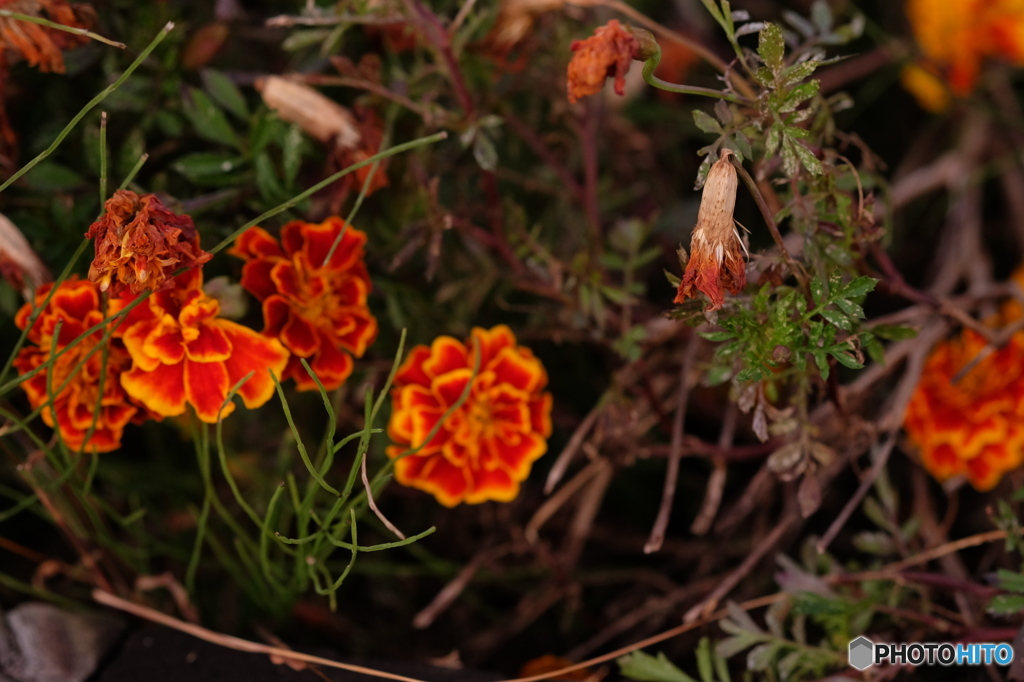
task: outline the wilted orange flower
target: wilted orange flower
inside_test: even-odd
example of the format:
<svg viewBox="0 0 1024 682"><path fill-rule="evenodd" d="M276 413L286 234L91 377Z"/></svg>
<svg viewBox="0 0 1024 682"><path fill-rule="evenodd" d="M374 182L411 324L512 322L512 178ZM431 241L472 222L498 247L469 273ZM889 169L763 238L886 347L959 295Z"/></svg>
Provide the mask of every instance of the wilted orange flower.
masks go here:
<svg viewBox="0 0 1024 682"><path fill-rule="evenodd" d="M436 339L431 346L416 346L398 371L392 396L393 411L387 430L394 444L386 449L389 457L396 458L409 449L422 446L420 450L394 462L397 482L432 493L442 505L452 507L462 502L473 504L490 500L509 501L518 495L520 483L527 478L533 462L545 453L551 429L551 395L543 391L548 380L544 367L528 348L518 346L509 327L502 325L490 329L474 328L466 344L446 335ZM472 382L467 400L447 418L428 443L426 438L451 406L457 403L468 383ZM476 354L480 356L477 376L472 377Z"/></svg>
<svg viewBox="0 0 1024 682"><path fill-rule="evenodd" d="M283 376L294 379L299 390L317 390L316 384L301 365L299 358L305 358L326 389L331 390L340 386L353 371L353 357L361 357L377 335L377 321L366 306L371 284L363 259L366 235L333 216L320 225L294 220L283 227L280 243L263 229L255 227L242 234L229 252L246 260L242 274L241 285L262 302L265 325L263 334L279 338L293 355ZM328 263L324 261L335 241L344 230L344 234Z"/></svg>
<svg viewBox="0 0 1024 682"><path fill-rule="evenodd" d="M696 290L705 293L711 301L705 310L717 310L723 306L725 289L734 295L741 292L746 284L743 245L735 226L733 217L738 183L737 171L730 162L733 152L727 149L723 149L719 160L712 165L704 186L696 225L691 237L691 251L674 302L679 303L696 296Z"/></svg>
<svg viewBox="0 0 1024 682"><path fill-rule="evenodd" d="M62 52L87 42L88 37L9 17L0 17L0 50L9 49L21 55L33 66L44 72L64 73L65 69ZM56 23L77 28L90 28L95 21L95 13L92 7L86 4L72 4L64 0L0 0L0 8L16 13L45 18Z"/></svg>
<svg viewBox="0 0 1024 682"><path fill-rule="evenodd" d="M47 425L57 429L68 448L93 452L106 452L119 448L124 427L136 417L145 415L130 400L120 383L120 376L132 362L123 344L115 339L110 339L104 373L103 350L99 349L76 371L78 364L101 343L104 330L100 328L58 357L50 367L35 374L21 384L33 408L44 406L40 414ZM98 288L94 283L73 278L62 283L38 317L27 335L29 345L19 351L13 366L23 375L40 367L51 358L51 350L61 352L79 335L104 319ZM15 316L18 328L25 329L34 308L42 304L54 285L46 284L39 288L34 303L26 303ZM102 373L103 392L98 417L96 411ZM95 419L95 429L86 444L85 438ZM48 405L51 392L56 392L51 409Z"/></svg>
<svg viewBox="0 0 1024 682"><path fill-rule="evenodd" d="M339 166L344 168L366 160L380 152L380 148L383 140L383 123L374 110L357 105L352 110L360 135L358 146L351 148L338 145L336 156ZM340 181L348 191L359 192L373 168L373 164L368 164L345 176ZM366 197L378 190L388 186L389 182L386 174L387 160L383 159L379 164L367 189Z"/></svg>
<svg viewBox="0 0 1024 682"><path fill-rule="evenodd" d="M265 403L275 392L270 370L280 377L288 361L288 352L280 343L234 322L219 318L219 302L203 292L201 269L193 268L175 278L173 287L154 294L128 312L119 333L133 361L133 367L121 375L121 383L128 394L162 417L183 414L187 404L191 404L200 420L211 424L234 411L234 403L229 403L220 411L231 388L251 371L255 374L237 391L248 408L256 408ZM118 302L126 305L132 297L126 296Z"/></svg>
<svg viewBox="0 0 1024 682"><path fill-rule="evenodd" d="M109 291L110 297L117 297L126 290L136 294L146 289L157 291L172 287L171 276L179 268L194 268L208 261L213 256L200 248L198 233L190 216L172 213L154 194L140 196L130 190L118 190L104 205L105 214L90 226L85 236L94 240L95 256L89 271L89 279L99 284L102 291Z"/></svg>
<svg viewBox="0 0 1024 682"><path fill-rule="evenodd" d="M613 77L615 93L624 95L625 76L633 60L639 57L640 41L617 20L613 19L607 25L597 28L592 36L584 40L575 40L569 48L575 53L568 65L568 97L570 102L574 103L583 97L599 93L608 77Z"/></svg>
<svg viewBox="0 0 1024 682"><path fill-rule="evenodd" d="M984 61L990 58L1001 59L1017 66L1024 66L1024 3L1019 0L908 0L907 13L916 39L923 55L923 64L918 71L905 74L904 85L919 98L925 107L935 109L943 100L935 96L935 83L924 78L922 74L941 74L953 94L963 97L973 89Z"/></svg>
<svg viewBox="0 0 1024 682"><path fill-rule="evenodd" d="M918 449L925 468L940 481L955 475L964 475L976 489L984 491L994 487L1004 473L1019 466L1024 458L1024 340L1018 334L1009 344L990 354L968 370L956 384L951 383L986 347L986 340L974 331L965 330L960 337L939 344L928 359L917 387L907 409L904 426L910 439Z"/></svg>

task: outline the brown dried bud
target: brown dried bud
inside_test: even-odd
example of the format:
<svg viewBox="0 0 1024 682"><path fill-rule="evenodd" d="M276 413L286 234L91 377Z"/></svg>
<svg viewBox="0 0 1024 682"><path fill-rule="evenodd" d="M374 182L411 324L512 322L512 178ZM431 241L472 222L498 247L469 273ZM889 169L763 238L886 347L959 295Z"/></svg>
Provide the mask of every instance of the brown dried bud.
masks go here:
<svg viewBox="0 0 1024 682"><path fill-rule="evenodd" d="M719 160L711 166L704 188L696 225L691 237L690 256L674 302L679 303L696 296L697 289L711 299L706 311L721 309L724 302L724 290L735 295L742 291L746 283L745 274L744 247L734 223L733 216L738 185L737 173L731 162L732 150L723 149Z"/></svg>
<svg viewBox="0 0 1024 682"><path fill-rule="evenodd" d="M338 147L348 149L358 148L361 138L358 125L350 111L307 85L278 76L269 76L256 82L256 87L260 92L264 101L270 109L274 110L283 121L296 124L308 134L322 142L329 142L333 140Z"/></svg>
<svg viewBox="0 0 1024 682"><path fill-rule="evenodd" d="M624 95L625 76L633 60L637 58L640 50L640 42L632 32L613 18L607 25L597 28L592 36L584 40L577 40L571 44L570 49L575 53L568 66L568 99L573 104L582 97L599 93L608 77L614 77L614 87L617 94Z"/></svg>
<svg viewBox="0 0 1024 682"><path fill-rule="evenodd" d="M104 204L105 214L90 226L85 236L94 240L95 256L89 270L89 280L98 283L102 291L109 291L109 296L116 297L126 290L136 294L146 289L157 291L172 287L174 272L179 269L196 267L208 261L213 256L200 248L198 233L190 216L172 213L154 194L140 196L130 190L119 190Z"/></svg>

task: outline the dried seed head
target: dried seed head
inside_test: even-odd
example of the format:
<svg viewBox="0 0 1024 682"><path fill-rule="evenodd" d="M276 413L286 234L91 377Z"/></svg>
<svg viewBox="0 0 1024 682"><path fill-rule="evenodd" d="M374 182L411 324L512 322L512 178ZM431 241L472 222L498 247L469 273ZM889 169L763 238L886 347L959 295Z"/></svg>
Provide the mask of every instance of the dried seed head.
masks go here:
<svg viewBox="0 0 1024 682"><path fill-rule="evenodd" d="M706 311L721 309L724 301L724 291L734 294L740 293L746 284L745 275L744 246L735 225L733 216L738 185L737 173L731 162L732 150L723 149L719 160L712 165L705 183L696 225L691 238L691 253L674 302L681 303L687 299L695 297L698 290L708 296L710 303Z"/></svg>

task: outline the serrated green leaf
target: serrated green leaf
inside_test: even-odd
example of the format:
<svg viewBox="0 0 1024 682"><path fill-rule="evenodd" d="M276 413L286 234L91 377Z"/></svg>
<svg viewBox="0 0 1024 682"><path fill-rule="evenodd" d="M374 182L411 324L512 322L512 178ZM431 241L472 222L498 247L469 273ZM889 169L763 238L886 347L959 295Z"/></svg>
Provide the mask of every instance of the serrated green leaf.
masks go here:
<svg viewBox="0 0 1024 682"><path fill-rule="evenodd" d="M792 146L793 150L803 166L808 172L815 176L822 175L824 171L821 163L813 153L799 142L792 141Z"/></svg>
<svg viewBox="0 0 1024 682"><path fill-rule="evenodd" d="M862 307L858 304L843 298L837 298L834 302L842 311L851 317L859 319L864 319L865 315Z"/></svg>
<svg viewBox="0 0 1024 682"><path fill-rule="evenodd" d="M810 289L813 301L818 306L822 305L829 299L829 289L826 281L819 276L815 275L810 282Z"/></svg>
<svg viewBox="0 0 1024 682"><path fill-rule="evenodd" d="M792 89L786 97L779 109L779 113L786 113L794 111L805 101L815 96L818 92L820 88L820 81L813 80L797 86Z"/></svg>
<svg viewBox="0 0 1024 682"><path fill-rule="evenodd" d="M219 104L230 113L243 120L249 118L249 110L242 92L227 76L220 72L212 69L204 69L201 73L206 92Z"/></svg>
<svg viewBox="0 0 1024 682"><path fill-rule="evenodd" d="M836 360L845 366L851 369L862 369L864 364L848 352L837 349L829 349L829 354L836 358Z"/></svg>
<svg viewBox="0 0 1024 682"><path fill-rule="evenodd" d="M798 83L813 74L820 64L820 60L807 60L786 68L782 74L781 79L783 87Z"/></svg>
<svg viewBox="0 0 1024 682"><path fill-rule="evenodd" d="M1024 611L1024 595L997 595L992 599L987 608L987 612L994 615L1016 615Z"/></svg>
<svg viewBox="0 0 1024 682"><path fill-rule="evenodd" d="M773 23L768 23L761 31L759 35L758 54L774 75L779 74L783 67L785 48L785 41L781 28Z"/></svg>
<svg viewBox="0 0 1024 682"><path fill-rule="evenodd" d="M816 365L823 380L827 380L829 376L830 370L827 358L824 352L820 351L813 351L812 354L814 358Z"/></svg>
<svg viewBox="0 0 1024 682"><path fill-rule="evenodd" d="M719 122L708 113L700 109L693 110L694 124L704 133L722 133L722 128Z"/></svg>
<svg viewBox="0 0 1024 682"><path fill-rule="evenodd" d="M662 651L655 657L640 651L636 651L616 659L620 672L623 676L641 682L697 682L669 661Z"/></svg>
<svg viewBox="0 0 1024 682"><path fill-rule="evenodd" d="M873 291L879 280L868 276L861 276L851 281L842 291L841 295L845 298L853 298L865 295Z"/></svg>
<svg viewBox="0 0 1024 682"><path fill-rule="evenodd" d="M841 311L833 310L822 310L820 314L831 324L840 329L846 331L852 331L853 325L851 321L847 315Z"/></svg>
<svg viewBox="0 0 1024 682"><path fill-rule="evenodd" d="M1011 592L1024 593L1024 574L999 568L997 572L997 577L1000 587Z"/></svg>

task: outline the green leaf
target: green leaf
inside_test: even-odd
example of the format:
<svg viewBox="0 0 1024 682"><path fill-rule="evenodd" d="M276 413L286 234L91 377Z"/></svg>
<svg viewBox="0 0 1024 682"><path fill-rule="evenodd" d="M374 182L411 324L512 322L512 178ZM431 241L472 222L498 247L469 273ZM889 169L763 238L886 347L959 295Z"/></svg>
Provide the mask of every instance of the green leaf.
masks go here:
<svg viewBox="0 0 1024 682"><path fill-rule="evenodd" d="M831 324L840 329L846 331L852 331L853 325L851 321L843 312L835 310L822 310L820 314Z"/></svg>
<svg viewBox="0 0 1024 682"><path fill-rule="evenodd" d="M880 338L894 341L911 339L917 336L918 330L907 326L887 325L882 324L871 327L871 331Z"/></svg>
<svg viewBox="0 0 1024 682"><path fill-rule="evenodd" d="M827 351L839 362L845 366L852 369L862 369L864 364L848 352L836 349Z"/></svg>
<svg viewBox="0 0 1024 682"><path fill-rule="evenodd" d="M810 286L811 294L816 306L821 306L828 300L829 296L828 286L825 280L816 275L811 279Z"/></svg>
<svg viewBox="0 0 1024 682"><path fill-rule="evenodd" d="M781 142L782 125L776 123L770 127L765 140L765 156L770 158L774 156L778 150Z"/></svg>
<svg viewBox="0 0 1024 682"><path fill-rule="evenodd" d="M821 163L813 153L799 142L790 141L794 152L799 159L801 163L808 172L815 176L822 175L824 171Z"/></svg>
<svg viewBox="0 0 1024 682"><path fill-rule="evenodd" d="M861 337L861 342L869 357L876 363L883 366L885 365L885 350L883 344L876 338L872 335L864 333Z"/></svg>
<svg viewBox="0 0 1024 682"><path fill-rule="evenodd" d="M850 282L842 291L841 295L845 298L853 298L865 295L873 291L879 280L868 276L861 276Z"/></svg>
<svg viewBox="0 0 1024 682"><path fill-rule="evenodd" d="M759 35L758 54L775 76L782 71L785 49L785 40L781 29L777 24L769 23L761 30Z"/></svg>
<svg viewBox="0 0 1024 682"><path fill-rule="evenodd" d="M256 183L259 191L264 200L271 203L277 203L287 199L287 194L280 182L272 162L268 155L264 153L259 155L255 158Z"/></svg>
<svg viewBox="0 0 1024 682"><path fill-rule="evenodd" d="M245 160L236 155L222 152L198 152L181 157L172 164L173 169L191 181L199 183L219 185L223 181L230 181L234 179L229 176L245 165Z"/></svg>
<svg viewBox="0 0 1024 682"><path fill-rule="evenodd" d="M782 72L781 79L783 87L798 83L813 74L820 64L819 60L808 60L788 67Z"/></svg>
<svg viewBox="0 0 1024 682"><path fill-rule="evenodd" d="M191 87L182 101L184 113L191 123L196 133L202 138L215 143L228 144L238 147L239 141L226 116L203 91Z"/></svg>
<svg viewBox="0 0 1024 682"><path fill-rule="evenodd" d="M779 109L780 114L795 111L800 104L816 95L820 88L820 81L816 80L811 81L794 87L786 97Z"/></svg>
<svg viewBox="0 0 1024 682"><path fill-rule="evenodd" d="M827 358L824 352L820 351L813 351L812 354L821 376L823 380L827 380L829 376L830 370Z"/></svg>
<svg viewBox="0 0 1024 682"><path fill-rule="evenodd" d="M285 181L290 185L294 184L300 168L307 139L298 125L291 125L281 140L282 160Z"/></svg>
<svg viewBox="0 0 1024 682"><path fill-rule="evenodd" d="M788 136L784 136L782 141L781 150L781 154L783 165L783 171L786 176L790 178L794 178L799 174L800 168L800 163L793 146L799 146Z"/></svg>
<svg viewBox="0 0 1024 682"><path fill-rule="evenodd" d="M206 92L219 104L230 113L243 120L249 118L249 110L242 92L227 76L220 72L212 69L205 69L201 73Z"/></svg>
<svg viewBox="0 0 1024 682"><path fill-rule="evenodd" d="M702 682L714 682L714 670L712 660L712 651L709 638L705 636L699 642L696 655L698 670Z"/></svg>
<svg viewBox="0 0 1024 682"><path fill-rule="evenodd" d="M997 572L997 576L1000 587L1009 591L1020 593L1024 593L1024 574L999 568Z"/></svg>
<svg viewBox="0 0 1024 682"><path fill-rule="evenodd" d="M693 118L696 125L702 132L711 134L715 133L722 134L722 128L719 122L709 114L704 111L696 108L693 112Z"/></svg>
<svg viewBox="0 0 1024 682"><path fill-rule="evenodd" d="M735 334L728 331L718 331L716 332L701 332L699 335L706 340L713 342L721 342L735 338Z"/></svg>
<svg viewBox="0 0 1024 682"><path fill-rule="evenodd" d="M843 298L837 298L834 302L842 311L851 317L859 319L864 319L865 315L862 307L858 304Z"/></svg>
<svg viewBox="0 0 1024 682"><path fill-rule="evenodd" d="M639 650L616 659L622 676L641 682L697 682L669 661L661 651L656 658Z"/></svg>
<svg viewBox="0 0 1024 682"><path fill-rule="evenodd" d="M681 278L673 273L667 270L663 269L663 273L665 274L666 278L671 286L677 289L681 282Z"/></svg>
<svg viewBox="0 0 1024 682"><path fill-rule="evenodd" d="M718 6L716 0L700 0L706 9L727 34L729 33L729 25Z"/></svg>
<svg viewBox="0 0 1024 682"><path fill-rule="evenodd" d="M997 595L992 599L987 608L988 613L995 615L1002 615L1007 616L1012 615L1016 615L1024 611L1024 595L1013 595Z"/></svg>
<svg viewBox="0 0 1024 682"><path fill-rule="evenodd" d="M80 174L70 168L52 161L43 161L30 170L25 176L25 182L37 191L48 192L66 191L84 184L84 180Z"/></svg>
<svg viewBox="0 0 1024 682"><path fill-rule="evenodd" d="M768 670L780 648L778 644L774 642L766 642L752 649L747 656L747 669L754 671L764 671Z"/></svg>

